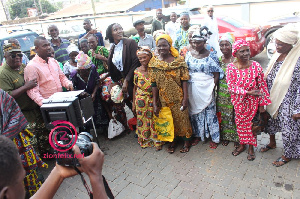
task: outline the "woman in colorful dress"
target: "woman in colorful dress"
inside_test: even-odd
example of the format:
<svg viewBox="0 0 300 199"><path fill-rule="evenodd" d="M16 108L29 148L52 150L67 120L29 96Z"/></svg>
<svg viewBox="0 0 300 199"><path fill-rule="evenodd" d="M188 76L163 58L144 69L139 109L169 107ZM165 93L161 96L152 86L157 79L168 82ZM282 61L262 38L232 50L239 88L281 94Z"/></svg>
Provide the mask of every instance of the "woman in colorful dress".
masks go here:
<svg viewBox="0 0 300 199"><path fill-rule="evenodd" d="M30 131L26 129L28 123L21 110L14 98L1 89L0 90L0 136L4 136L10 138L14 142L18 149L20 157L22 161L23 166L26 172L26 175L24 179L24 183L27 194L31 196L39 189L42 184L41 178L40 180L37 174L36 169L40 167L48 168L48 165L42 161L36 152L32 145L30 139L34 136Z"/></svg>
<svg viewBox="0 0 300 199"><path fill-rule="evenodd" d="M136 112L137 120L137 126L136 130L138 137L138 142L141 146L143 148L155 146L157 151L162 150L162 143L157 138L157 134L154 128L153 111L153 99L151 83L148 73L148 64L152 56L151 51L149 47L145 46L146 47L140 47L137 51L137 56L141 64L141 66L137 68L134 72L134 85L135 83L133 94L133 104L132 109L135 114Z"/></svg>
<svg viewBox="0 0 300 199"><path fill-rule="evenodd" d="M237 127L237 131L239 138L240 142L240 146L231 153L235 156L238 155L246 149L246 145L249 145L247 159L252 162L255 158L254 146L257 146L257 140L255 136L252 131L252 120L257 112L258 111L261 113L266 111L264 108L265 105L269 105L271 102L266 83L264 77L263 70L259 63L254 61L250 61L250 48L248 43L244 40L237 40L233 45L233 51L232 55L237 59L232 63L227 66L226 77L228 88L231 94L231 101L234 106L235 114L235 120Z"/></svg>
<svg viewBox="0 0 300 199"><path fill-rule="evenodd" d="M220 136L223 141L222 145L227 146L231 140L233 142L236 149L239 144L239 138L236 129L236 125L234 119L234 110L233 106L231 102L231 98L230 94L228 90L228 86L225 78L220 80L218 85L216 102L217 106L217 113L219 112L221 115ZM234 58L232 55L232 45L235 40L234 34L228 32L223 35L219 42L220 49L223 54L219 59L220 66L226 74L227 65L233 62Z"/></svg>
<svg viewBox="0 0 300 199"><path fill-rule="evenodd" d="M260 149L261 153L276 148L275 136L276 132L282 132L282 137L284 150L284 154L272 164L277 167L281 166L287 163L292 159L300 159L300 122L299 118L300 114L300 98L299 94L300 84L300 44L299 33L300 27L291 24L277 30L274 34L276 49L276 53L273 55L266 73L266 79L272 102L272 104L267 107L267 111L271 116L266 129L266 132L270 134L270 143L264 147Z"/></svg>
<svg viewBox="0 0 300 199"><path fill-rule="evenodd" d="M153 94L153 110L155 115L158 116L159 114L160 107L169 107L171 111L173 119L174 125L174 141L170 143L170 144L167 150L170 153L174 153L176 146L176 141L180 138L184 139L184 145L180 152L185 153L189 152L190 148L190 141L192 134L192 130L189 119L187 107L188 107L188 96L187 81L189 77L187 66L183 58L179 56L178 52L172 45L172 41L169 35L164 34L159 36L156 40L156 44L158 51L159 55L152 57L149 63L149 71Z"/></svg>
<svg viewBox="0 0 300 199"><path fill-rule="evenodd" d="M194 32L192 36L191 42L191 46L193 50L188 52L186 56L185 60L188 66L190 78L188 86L189 100L189 111L193 132L194 139L191 145L196 145L200 140L205 141L205 138L211 137L210 148L216 149L220 140L220 136L219 125L216 113L216 107L214 94L214 90L219 80L219 77L223 79L223 70L219 66L217 61L216 52L214 51L211 52L205 48L205 44L209 35L207 30L203 29Z"/></svg>

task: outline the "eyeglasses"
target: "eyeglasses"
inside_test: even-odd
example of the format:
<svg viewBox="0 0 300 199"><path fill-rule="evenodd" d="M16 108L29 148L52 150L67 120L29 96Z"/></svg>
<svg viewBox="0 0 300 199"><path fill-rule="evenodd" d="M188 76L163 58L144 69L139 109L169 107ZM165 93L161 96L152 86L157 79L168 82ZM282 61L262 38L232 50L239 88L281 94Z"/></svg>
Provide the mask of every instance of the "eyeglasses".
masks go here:
<svg viewBox="0 0 300 199"><path fill-rule="evenodd" d="M14 59L18 56L18 57L22 58L23 56L23 54L19 53L15 54L10 54L11 58Z"/></svg>
<svg viewBox="0 0 300 199"><path fill-rule="evenodd" d="M206 12L214 12L214 10L209 10Z"/></svg>

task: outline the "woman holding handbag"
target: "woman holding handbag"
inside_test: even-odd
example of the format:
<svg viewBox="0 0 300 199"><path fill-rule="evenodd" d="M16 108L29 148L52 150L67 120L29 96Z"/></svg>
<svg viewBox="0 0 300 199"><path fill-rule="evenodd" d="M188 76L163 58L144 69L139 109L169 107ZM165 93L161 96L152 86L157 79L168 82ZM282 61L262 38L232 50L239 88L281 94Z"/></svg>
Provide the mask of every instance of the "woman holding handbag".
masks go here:
<svg viewBox="0 0 300 199"><path fill-rule="evenodd" d="M237 59L232 63L227 66L226 77L228 88L231 94L231 101L234 106L235 114L235 120L237 127L237 131L239 138L240 142L240 146L232 152L232 155L236 156L243 152L246 148L246 145L249 145L247 160L252 161L255 159L254 147L252 146L257 146L257 141L255 136L252 131L252 120L258 111L261 113L266 111L264 108L265 105L271 104L270 96L268 92L266 83L264 79L263 69L258 62L252 61L250 59L250 48L248 43L244 40L237 40L233 45L233 51L232 55Z"/></svg>
<svg viewBox="0 0 300 199"><path fill-rule="evenodd" d="M152 85L153 97L153 111L156 116L158 116L161 107L169 107L173 118L174 128L174 136L175 138L173 142L171 142L167 150L170 153L174 153L176 146L176 141L181 137L184 141L184 145L180 152L185 153L189 152L190 148L190 141L192 134L192 130L187 109L188 105L188 97L187 80L189 79L189 75L186 63L185 64L184 58L180 57L178 52L172 45L172 41L170 35L163 34L156 38L156 44L158 52L158 56L151 59L149 63L149 72Z"/></svg>

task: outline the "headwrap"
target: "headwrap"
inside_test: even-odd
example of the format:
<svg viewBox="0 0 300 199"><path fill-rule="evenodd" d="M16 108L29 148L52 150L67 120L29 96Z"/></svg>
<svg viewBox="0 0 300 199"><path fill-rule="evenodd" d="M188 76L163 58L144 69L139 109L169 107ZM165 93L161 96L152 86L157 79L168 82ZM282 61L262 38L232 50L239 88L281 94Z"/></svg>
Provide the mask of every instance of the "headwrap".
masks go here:
<svg viewBox="0 0 300 199"><path fill-rule="evenodd" d="M21 46L17 43L8 43L8 40L6 40L5 42L4 40L3 51L4 52L10 52L8 53L13 52L21 52Z"/></svg>
<svg viewBox="0 0 300 199"><path fill-rule="evenodd" d="M208 30L208 28L206 26L202 26L204 27L201 27L199 31L195 31L192 36L192 39L195 40L201 41L205 41L210 37L208 36L213 34Z"/></svg>
<svg viewBox="0 0 300 199"><path fill-rule="evenodd" d="M169 43L170 47L170 49L172 56L177 57L179 56L179 54L177 50L172 46L172 40L170 36L166 34L164 34L160 35L160 36L156 38L156 45L157 45L159 40L162 39L168 40L166 41Z"/></svg>
<svg viewBox="0 0 300 199"><path fill-rule="evenodd" d="M78 52L79 54L79 49L78 48L75 44L71 44L67 47L66 51L67 49L68 54L70 54L72 52Z"/></svg>
<svg viewBox="0 0 300 199"><path fill-rule="evenodd" d="M270 91L270 98L273 103L267 106L267 110L272 117L275 118L277 117L278 109L282 102L290 86L292 77L294 72L297 61L300 56L300 45L299 32L300 28L299 25L293 24L289 24L278 30L272 35L278 40L285 43L294 45L286 57L277 73ZM265 76L267 76L274 66L278 58L282 54L276 52L272 57L269 63L266 71Z"/></svg>
<svg viewBox="0 0 300 199"><path fill-rule="evenodd" d="M249 43L242 39L240 40L235 41L232 47L233 52L232 53L233 56L236 57L236 53L240 48L244 46L248 46L250 47Z"/></svg>
<svg viewBox="0 0 300 199"><path fill-rule="evenodd" d="M111 100L115 103L119 103L123 102L123 98L124 100L122 89L120 85L116 85L112 87L110 92L111 96Z"/></svg>
<svg viewBox="0 0 300 199"><path fill-rule="evenodd" d="M25 129L28 123L20 108L14 98L4 91L4 90L0 89L0 106L1 110L0 130L0 134L13 140L19 133Z"/></svg>
<svg viewBox="0 0 300 199"><path fill-rule="evenodd" d="M92 64L91 58L82 51L81 50L77 56L76 56L75 60L77 63L77 68L80 69L87 69L91 67L93 63Z"/></svg>
<svg viewBox="0 0 300 199"><path fill-rule="evenodd" d="M233 34L229 32L227 32L224 34L223 35L219 41L219 42L224 41L228 41L231 45L235 42L235 38Z"/></svg>
<svg viewBox="0 0 300 199"><path fill-rule="evenodd" d="M145 54L149 55L151 59L152 57L152 53L149 47L147 46L139 46L137 50L136 55Z"/></svg>

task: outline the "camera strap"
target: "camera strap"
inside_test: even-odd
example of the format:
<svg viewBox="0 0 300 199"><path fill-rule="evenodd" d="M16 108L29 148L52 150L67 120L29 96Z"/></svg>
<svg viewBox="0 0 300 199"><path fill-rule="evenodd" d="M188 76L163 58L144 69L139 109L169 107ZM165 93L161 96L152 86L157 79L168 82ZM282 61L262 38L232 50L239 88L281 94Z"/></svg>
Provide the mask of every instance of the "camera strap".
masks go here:
<svg viewBox="0 0 300 199"><path fill-rule="evenodd" d="M90 196L90 199L93 199L93 194L91 190L89 188L88 184L86 182L84 177L77 167L74 167L75 170L81 177L82 182L87 191L89 196Z"/></svg>

